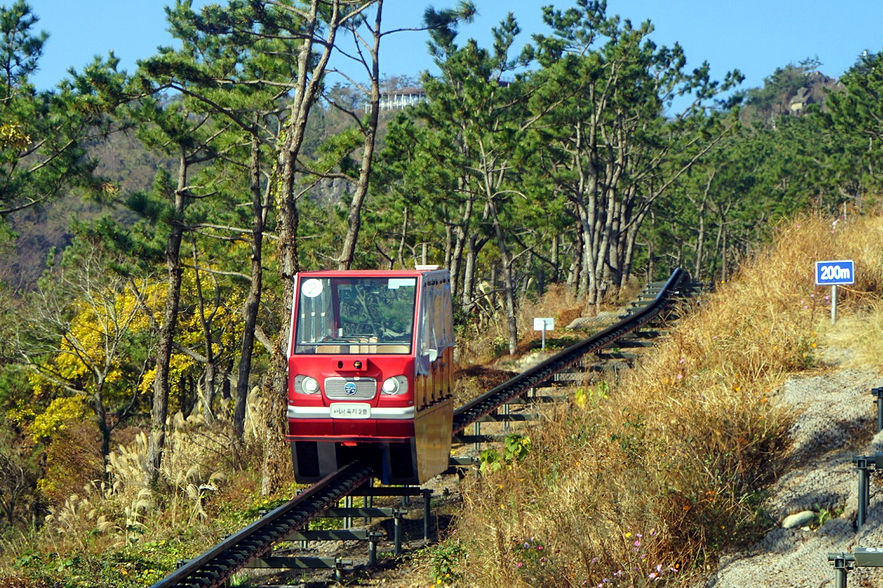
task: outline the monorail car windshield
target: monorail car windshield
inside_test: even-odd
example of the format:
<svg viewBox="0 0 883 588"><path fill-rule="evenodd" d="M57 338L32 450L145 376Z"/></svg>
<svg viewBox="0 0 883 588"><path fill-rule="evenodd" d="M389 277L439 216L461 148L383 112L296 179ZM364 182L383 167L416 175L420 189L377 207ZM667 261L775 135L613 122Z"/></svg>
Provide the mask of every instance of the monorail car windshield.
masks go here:
<svg viewBox="0 0 883 588"><path fill-rule="evenodd" d="M447 468L450 445L453 408L452 385L454 339L450 282L447 270L425 269L393 271L343 271L301 272L296 278L292 320L292 334L288 355L289 377L288 437L291 444L296 479L300 482L315 482L353 459L370 460L384 483L409 484L422 483Z"/></svg>
<svg viewBox="0 0 883 588"><path fill-rule="evenodd" d="M303 281L299 293L294 353L330 353L339 354L362 353L410 353L414 329L417 277L396 278L392 277L310 277Z"/></svg>

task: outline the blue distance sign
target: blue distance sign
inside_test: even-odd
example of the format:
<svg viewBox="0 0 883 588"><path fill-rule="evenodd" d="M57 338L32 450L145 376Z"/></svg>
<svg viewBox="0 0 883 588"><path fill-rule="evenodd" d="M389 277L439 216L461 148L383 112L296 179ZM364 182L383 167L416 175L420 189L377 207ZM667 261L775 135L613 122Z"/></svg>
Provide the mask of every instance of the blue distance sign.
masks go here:
<svg viewBox="0 0 883 588"><path fill-rule="evenodd" d="M855 278L854 260L836 260L834 261L822 261L816 262L815 284L819 285L841 285L854 284Z"/></svg>

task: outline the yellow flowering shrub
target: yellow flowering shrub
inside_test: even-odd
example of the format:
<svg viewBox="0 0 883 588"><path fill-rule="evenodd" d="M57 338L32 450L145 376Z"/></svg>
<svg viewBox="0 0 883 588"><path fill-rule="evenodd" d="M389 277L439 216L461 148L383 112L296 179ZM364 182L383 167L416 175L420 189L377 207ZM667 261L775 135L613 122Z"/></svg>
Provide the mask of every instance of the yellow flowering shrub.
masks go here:
<svg viewBox="0 0 883 588"><path fill-rule="evenodd" d="M57 397L52 401L44 412L36 415L30 428L31 437L36 441L52 437L68 428L72 422L81 422L86 416L87 409L85 396Z"/></svg>

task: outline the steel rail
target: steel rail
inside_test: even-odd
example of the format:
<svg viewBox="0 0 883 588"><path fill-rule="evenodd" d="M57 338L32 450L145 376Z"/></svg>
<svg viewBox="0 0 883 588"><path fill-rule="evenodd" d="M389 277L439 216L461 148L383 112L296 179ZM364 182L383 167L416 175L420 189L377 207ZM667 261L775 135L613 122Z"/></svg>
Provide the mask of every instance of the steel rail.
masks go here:
<svg viewBox="0 0 883 588"><path fill-rule="evenodd" d="M579 362L585 355L601 349L652 320L667 307L676 293L678 287L687 277L686 272L678 268L671 275L655 298L645 307L593 336L567 348L455 410L453 420L453 434L460 433L468 426L520 395L550 379L556 374Z"/></svg>
<svg viewBox="0 0 883 588"><path fill-rule="evenodd" d="M274 544L281 541L292 532L301 528L311 519L334 505L343 497L375 475L371 467L357 462L353 462L321 480L288 502L188 562L155 584L151 588L189 587L210 588L224 586L230 577L249 563L267 553Z"/></svg>

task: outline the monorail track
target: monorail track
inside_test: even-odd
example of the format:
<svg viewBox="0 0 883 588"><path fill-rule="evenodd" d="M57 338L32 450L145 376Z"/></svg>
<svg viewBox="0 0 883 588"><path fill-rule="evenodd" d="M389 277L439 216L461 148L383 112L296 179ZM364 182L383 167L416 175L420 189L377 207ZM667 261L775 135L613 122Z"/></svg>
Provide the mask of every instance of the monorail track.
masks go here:
<svg viewBox="0 0 883 588"><path fill-rule="evenodd" d="M453 434L460 433L467 427L517 397L553 378L555 374L567 369L581 361L588 354L597 352L655 319L681 291L677 288L686 280L686 273L676 268L655 299L641 309L593 336L569 347L493 389L454 411Z"/></svg>
<svg viewBox="0 0 883 588"><path fill-rule="evenodd" d="M299 494L293 499L180 567L150 588L186 587L191 588L210 588L226 586L234 574L269 553L276 544L288 540L309 523L374 477L374 473L369 466L354 462L330 475ZM571 346L498 386L459 408L454 412L453 431L455 435L463 432L467 427L484 419L512 400L553 379L555 375L581 362L589 354L596 353L657 318L663 312L679 297L683 296L688 277L684 271L676 269L653 298L639 297L637 309L619 322L584 340Z"/></svg>
<svg viewBox="0 0 883 588"><path fill-rule="evenodd" d="M257 521L193 559L153 586L158 587L184 587L203 588L225 586L232 575L269 551L273 545L285 539L373 477L372 468L356 463L352 463L310 487L290 501L272 511Z"/></svg>

